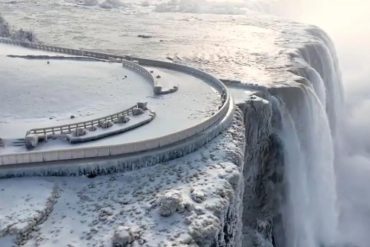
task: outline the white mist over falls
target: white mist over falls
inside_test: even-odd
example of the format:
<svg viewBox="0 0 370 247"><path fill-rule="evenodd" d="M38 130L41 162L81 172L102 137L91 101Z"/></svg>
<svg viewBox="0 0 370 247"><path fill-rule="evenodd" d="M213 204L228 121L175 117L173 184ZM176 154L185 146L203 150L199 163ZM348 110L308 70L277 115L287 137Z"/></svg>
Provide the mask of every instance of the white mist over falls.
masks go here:
<svg viewBox="0 0 370 247"><path fill-rule="evenodd" d="M109 47L108 51L154 58L164 58L201 67L224 78L243 80L245 75L251 82L255 78L266 76L258 73L249 76L247 68L256 64L244 51L258 49L258 45L249 40L249 34L240 33L243 25L249 25L251 20L237 19L232 15L273 15L272 24L259 20L256 26L271 25L272 31L283 30L287 33L286 40L280 38L278 45L285 48L294 66L280 68L295 74L301 84L286 90L274 86L261 95L272 103L266 111L270 115L274 126L268 126L277 137L274 148L282 148L275 158L283 160L283 184L276 201L280 206L273 220L273 236L268 236L264 246L289 247L341 247L348 246L365 247L370 246L370 122L370 108L370 29L368 22L369 1L353 0L299 0L200 0L159 1L155 4L148 1L88 1L58 0L49 6L41 4L37 7L29 3L0 3L0 11L9 22L19 27L33 30L41 40L62 46L94 48ZM330 35L310 26L306 31L312 42L306 45L296 34L295 23L286 24L275 16L317 25ZM156 38L155 28L160 29L162 46L150 41L139 41L131 38L136 29L148 32ZM170 15L163 18L155 15L158 26L151 28L151 19L135 23L137 16L145 16L150 11ZM107 9L120 9L113 13L116 22L126 22L125 30L119 30L107 20ZM175 25L187 26L189 22L195 22L193 33L185 28L176 38L171 37ZM266 59L266 67L273 73L284 62ZM45 11L51 6L62 8L60 19L55 19L53 10ZM81 13L85 15L86 20L84 31L78 23ZM192 37L197 44L194 48L184 37ZM202 28L208 30L201 39L197 36ZM121 19L124 14L136 14L134 18ZM230 31L226 22L237 23ZM268 36L257 28L254 34ZM245 236L250 237L249 229L243 229ZM71 5L79 6L80 10L70 9ZM27 11L33 12L27 16L20 14ZM183 13L204 14L187 16ZM264 243L256 240L253 246ZM55 25L52 32L47 25ZM279 82L285 85L284 77ZM245 240L242 246L249 246ZM169 16L175 12L179 16ZM97 29L102 35L96 35ZM147 47L142 49L144 43Z"/></svg>

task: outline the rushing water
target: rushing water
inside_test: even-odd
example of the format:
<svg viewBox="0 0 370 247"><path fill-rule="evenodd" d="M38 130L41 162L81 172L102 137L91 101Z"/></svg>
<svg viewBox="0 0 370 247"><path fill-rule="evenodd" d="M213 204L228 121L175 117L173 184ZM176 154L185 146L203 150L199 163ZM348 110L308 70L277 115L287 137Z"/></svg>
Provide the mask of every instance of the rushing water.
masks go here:
<svg viewBox="0 0 370 247"><path fill-rule="evenodd" d="M277 246L297 247L300 246L310 247L321 246L327 246L335 242L338 216L337 211L334 166L334 151L329 123L325 109L319 99L311 89L304 87L299 94L304 99L298 109L288 109L285 105L283 99L280 99L281 104L280 109L282 117L282 129L280 136L284 144L286 196L282 209L283 221L283 226L285 235L284 242Z"/></svg>
<svg viewBox="0 0 370 247"><path fill-rule="evenodd" d="M337 205L339 214L338 230L336 240L340 243L349 243L355 246L369 246L370 238L368 233L370 229L370 193L368 189L370 174L370 119L368 115L370 108L370 71L368 67L370 63L370 28L368 24L369 19L367 11L370 7L370 2L361 0L326 0L322 1L312 0L302 0L298 1L286 0L273 1L269 8L261 9L260 5L256 5L255 10L274 14L297 20L303 21L318 25L328 32L333 39L337 48L340 63L342 68L345 104L340 103L341 99L329 100L336 109L338 120L336 127L332 130L334 139L335 153L334 167L336 176ZM333 76L334 85L325 85L325 91L337 96L341 89ZM317 68L310 71L306 70L307 76L311 77L311 82L320 81ZM325 102L322 91L315 83L315 90L321 101ZM326 75L341 74L336 71L326 70ZM333 109L328 111L329 115L333 113ZM329 81L323 78L325 83Z"/></svg>
<svg viewBox="0 0 370 247"><path fill-rule="evenodd" d="M296 51L294 60L296 63L295 67L300 68L298 74L307 79L308 84L302 85L294 91L278 95L278 103L281 115L282 127L279 135L282 140L284 148L285 180L285 198L281 208L284 233L285 237L276 241L278 246L301 247L330 246L337 243L338 218L339 214L337 200L335 168L335 153L339 150L335 144L336 140L340 139L341 112L343 101L340 73L338 68L334 50L330 41L324 34L318 31L312 31L315 36L320 37L319 42L309 45Z"/></svg>

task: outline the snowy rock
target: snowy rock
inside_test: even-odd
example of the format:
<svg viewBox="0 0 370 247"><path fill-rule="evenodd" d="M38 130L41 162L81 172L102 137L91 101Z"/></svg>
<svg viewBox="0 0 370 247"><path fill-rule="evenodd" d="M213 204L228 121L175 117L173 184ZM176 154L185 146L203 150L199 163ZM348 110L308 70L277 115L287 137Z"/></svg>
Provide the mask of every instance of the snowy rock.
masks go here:
<svg viewBox="0 0 370 247"><path fill-rule="evenodd" d="M131 233L129 228L122 226L120 226L115 230L112 241L112 246L115 247L124 247L133 242L134 240L133 234Z"/></svg>
<svg viewBox="0 0 370 247"><path fill-rule="evenodd" d="M214 243L216 242L218 232L220 231L220 222L216 217L209 215L202 215L195 219L189 227L189 233L193 238L199 246L210 246Z"/></svg>
<svg viewBox="0 0 370 247"><path fill-rule="evenodd" d="M241 176L240 172L236 171L232 171L230 174L226 175L226 178L230 184L231 184L234 189L236 189L239 183Z"/></svg>
<svg viewBox="0 0 370 247"><path fill-rule="evenodd" d="M191 192L191 196L192 200L198 203L200 203L204 201L206 196L205 196L204 192L200 191L202 190L196 189L192 189Z"/></svg>
<svg viewBox="0 0 370 247"><path fill-rule="evenodd" d="M184 205L183 207L181 192L180 194L178 191L169 191L160 197L159 202L159 214L162 216L166 217L170 216L177 211L181 213L184 209Z"/></svg>

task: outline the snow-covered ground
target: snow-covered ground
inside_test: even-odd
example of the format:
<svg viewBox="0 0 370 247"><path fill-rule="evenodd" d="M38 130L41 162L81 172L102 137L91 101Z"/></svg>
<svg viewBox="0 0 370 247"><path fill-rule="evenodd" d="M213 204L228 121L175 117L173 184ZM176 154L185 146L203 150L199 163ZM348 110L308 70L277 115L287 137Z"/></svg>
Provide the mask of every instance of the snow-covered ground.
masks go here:
<svg viewBox="0 0 370 247"><path fill-rule="evenodd" d="M124 174L117 174L92 178L83 177L63 178L39 178L5 179L0 180L0 245L6 247L13 241L24 246L112 246L113 236L117 230L121 235L131 234L136 246L167 246L175 244L180 246L206 243L222 232L222 226L232 202L238 198L240 190L241 163L244 144L244 131L239 116L230 130L220 136L211 144L201 149L194 155L158 165L154 167ZM238 210L237 205L233 205L234 210Z"/></svg>

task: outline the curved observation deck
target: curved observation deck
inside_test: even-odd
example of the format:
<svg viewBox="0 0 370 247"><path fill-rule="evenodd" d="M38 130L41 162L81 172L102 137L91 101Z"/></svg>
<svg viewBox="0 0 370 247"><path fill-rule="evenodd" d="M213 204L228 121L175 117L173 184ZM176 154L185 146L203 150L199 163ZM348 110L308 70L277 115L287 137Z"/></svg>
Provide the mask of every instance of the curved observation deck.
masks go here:
<svg viewBox="0 0 370 247"><path fill-rule="evenodd" d="M156 119L149 124L123 134L119 134L90 142L73 145L52 140L46 142L29 151L20 145L11 145L22 141L20 136L7 137L5 133L10 133L12 120L16 119L17 127L15 133L25 133L29 130L38 127L43 130L51 125L46 121L37 121L39 126L34 126L36 121L29 121L30 117L12 118L6 123L0 123L0 136L3 140L4 145L0 149L0 176L47 175L77 175L93 173L97 171L104 173L137 169L143 167L182 156L195 150L208 142L231 124L234 106L228 90L221 81L206 73L188 66L160 61L84 51L30 43L14 42L8 40L0 39L0 44L11 51L1 54L3 59L12 59L18 63L41 63L49 69L64 65L66 59L73 67L78 65L112 67L116 69L117 65L134 73L125 72L124 82L132 77L134 82L143 84L143 91L139 87L135 90L121 90L128 93L127 100L121 99L123 108L125 104L132 104L129 97L137 94L137 101L144 101L148 103L152 111L156 113ZM59 119L63 126L70 126L76 124L74 119ZM148 81L152 86L152 94L148 93ZM111 88L112 93L117 93L119 99L120 91ZM58 53L64 54L65 59L60 59ZM8 57L13 54L19 57ZM91 61L85 60L92 57ZM102 113L97 111L95 115Z"/></svg>

